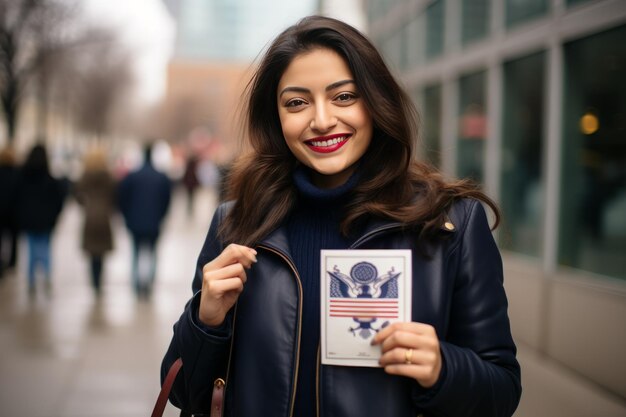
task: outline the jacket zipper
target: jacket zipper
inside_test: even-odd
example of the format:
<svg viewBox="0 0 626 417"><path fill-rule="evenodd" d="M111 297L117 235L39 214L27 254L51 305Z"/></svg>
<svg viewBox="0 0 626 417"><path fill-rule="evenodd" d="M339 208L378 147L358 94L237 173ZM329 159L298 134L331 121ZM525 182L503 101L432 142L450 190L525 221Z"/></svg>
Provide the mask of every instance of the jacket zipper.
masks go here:
<svg viewBox="0 0 626 417"><path fill-rule="evenodd" d="M235 328L237 312L237 304L235 304L233 315L232 329L231 342L229 352L229 356L226 374L226 377L223 381L221 378L217 378L214 382L214 385L219 384L220 379L223 386L224 392L225 392L227 381L229 381L230 372L231 368L231 361L234 343L235 337ZM225 401L225 395L223 395L224 399Z"/></svg>
<svg viewBox="0 0 626 417"><path fill-rule="evenodd" d="M374 236L387 231L395 229L401 229L403 225L396 223L387 225L373 230L369 232L350 245L349 249L355 249L362 244L374 237ZM320 345L318 342L317 356L316 379L316 416L320 417L321 403L320 388L321 380L320 382L321 374L321 356Z"/></svg>
<svg viewBox="0 0 626 417"><path fill-rule="evenodd" d="M297 384L300 355L300 349L302 310L302 301L303 293L301 279L295 266L287 255L277 249L263 245L258 245L258 247L266 250L275 254L284 260L292 270L296 279L297 284L300 297L299 296L298 311L299 310L296 342L297 346L296 351L296 359L294 371L294 376L292 388L292 392L289 416L293 417L293 415L295 404L295 399Z"/></svg>

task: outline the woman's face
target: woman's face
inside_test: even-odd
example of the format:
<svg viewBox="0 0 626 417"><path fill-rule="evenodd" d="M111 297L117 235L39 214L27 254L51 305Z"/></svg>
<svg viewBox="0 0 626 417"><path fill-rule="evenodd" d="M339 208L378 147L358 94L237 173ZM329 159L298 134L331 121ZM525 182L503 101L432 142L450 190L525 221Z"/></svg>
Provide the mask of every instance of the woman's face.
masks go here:
<svg viewBox="0 0 626 417"><path fill-rule="evenodd" d="M301 163L314 170L313 183L322 188L334 188L344 183L354 171L356 163L366 151L372 139L373 125L372 119L358 91L352 74L342 57L330 49L318 48L295 57L282 75L278 85L278 111L284 137L290 150Z"/></svg>

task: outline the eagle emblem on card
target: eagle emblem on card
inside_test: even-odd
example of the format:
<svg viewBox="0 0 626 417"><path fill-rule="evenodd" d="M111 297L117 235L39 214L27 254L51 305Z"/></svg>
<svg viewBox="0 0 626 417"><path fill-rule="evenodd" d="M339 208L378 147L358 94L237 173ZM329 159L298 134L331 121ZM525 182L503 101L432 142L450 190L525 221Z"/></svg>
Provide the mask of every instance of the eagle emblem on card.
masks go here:
<svg viewBox="0 0 626 417"><path fill-rule="evenodd" d="M355 264L351 267L349 275L342 273L335 264L332 271L327 271L331 278L330 287L330 316L351 318L358 324L348 329L353 335L367 339L389 324L389 319L398 318L399 313L398 292L398 277L402 274L395 271L393 267L385 274L379 276L376 266L369 262L363 261ZM384 321L376 328L378 320Z"/></svg>

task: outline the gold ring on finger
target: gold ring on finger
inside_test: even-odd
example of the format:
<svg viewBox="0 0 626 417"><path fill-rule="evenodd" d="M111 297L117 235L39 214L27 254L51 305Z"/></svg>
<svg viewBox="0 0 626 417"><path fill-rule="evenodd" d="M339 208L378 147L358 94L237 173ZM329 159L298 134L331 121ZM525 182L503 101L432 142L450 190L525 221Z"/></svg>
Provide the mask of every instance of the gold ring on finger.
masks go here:
<svg viewBox="0 0 626 417"><path fill-rule="evenodd" d="M405 362L406 364L410 364L412 363L411 358L412 360L413 350L414 349L410 348L405 351Z"/></svg>

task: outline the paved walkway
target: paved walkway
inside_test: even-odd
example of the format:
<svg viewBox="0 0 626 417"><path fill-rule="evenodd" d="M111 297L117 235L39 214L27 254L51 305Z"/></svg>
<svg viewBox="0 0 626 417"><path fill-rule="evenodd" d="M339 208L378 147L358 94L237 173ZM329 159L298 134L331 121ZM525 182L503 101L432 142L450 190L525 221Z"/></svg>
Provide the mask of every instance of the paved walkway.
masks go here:
<svg viewBox="0 0 626 417"><path fill-rule="evenodd" d="M51 294L47 295L42 290L32 299L27 295L23 255L19 260L18 271L0 280L0 416L23 417L133 417L150 415L158 390L160 362L171 337L171 326L177 319L191 291L190 286L198 253L208 226L215 202L212 193L205 192L198 196L195 219L187 219L182 195L176 196L159 248L159 260L156 287L151 301L137 301L130 286L130 242L121 222L117 219L115 234L116 251L106 260L103 296L98 300L93 296L89 283L87 262L79 247L81 217L78 207L70 201L66 206L53 240L53 282ZM520 346L520 359L523 371L524 395L515 417L626 417L626 404ZM177 410L168 404L166 416L178 416Z"/></svg>

